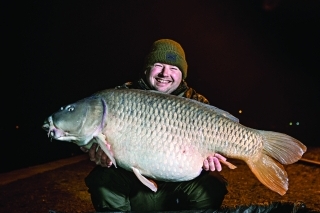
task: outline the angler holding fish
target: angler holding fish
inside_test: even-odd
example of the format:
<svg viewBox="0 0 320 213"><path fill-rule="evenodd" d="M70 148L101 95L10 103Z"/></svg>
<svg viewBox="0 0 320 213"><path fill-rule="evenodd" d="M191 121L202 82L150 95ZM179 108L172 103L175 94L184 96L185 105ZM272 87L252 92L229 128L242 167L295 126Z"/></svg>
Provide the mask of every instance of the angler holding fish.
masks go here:
<svg viewBox="0 0 320 213"><path fill-rule="evenodd" d="M222 176L217 173L212 175L205 171L196 179L185 182L166 182L154 180L158 187L157 194L143 186L133 173L119 168L112 167L108 169L98 166L86 179L86 183L92 196L92 200L96 210L103 210L142 211L192 209L215 208L220 207L226 193L226 182ZM150 53L147 55L145 63L143 77L135 82L129 82L116 88L120 89L125 88L131 89L154 90L164 93L190 98L208 104L210 103L207 99L188 86L184 80L187 76L187 63L185 59L185 54L180 44L172 40L166 39L162 39L157 41L152 45ZM110 167L113 164L100 147L96 150L97 144L95 143L89 151L90 158L104 166ZM222 167L218 159L223 159L225 158L218 154L215 156L208 156L203 163L203 169L213 171L217 170L221 171ZM118 191L117 195L109 192ZM162 165L165 162L157 162ZM199 192L203 190L203 194Z"/></svg>
<svg viewBox="0 0 320 213"><path fill-rule="evenodd" d="M265 186L282 195L286 193L288 186L288 179L287 174L282 164L291 164L300 159L306 148L301 142L285 134L274 132L257 130L241 125L235 117L224 111L208 104L208 100L187 85L185 81L187 74L187 64L182 47L174 41L167 39L162 39L153 43L151 50L146 59L143 76L140 80L112 89L101 91L90 97L64 107L58 112L49 117L43 126L50 137L58 140L75 142L84 151L88 151L90 158L100 164L88 176L85 181L89 189L94 207L98 211L152 211L206 209L218 209L221 205L227 191L225 179L218 173L208 171L221 170L221 162L225 164L230 168L234 168L223 156L238 159L245 161L251 170ZM100 146L97 150L97 142Z"/></svg>

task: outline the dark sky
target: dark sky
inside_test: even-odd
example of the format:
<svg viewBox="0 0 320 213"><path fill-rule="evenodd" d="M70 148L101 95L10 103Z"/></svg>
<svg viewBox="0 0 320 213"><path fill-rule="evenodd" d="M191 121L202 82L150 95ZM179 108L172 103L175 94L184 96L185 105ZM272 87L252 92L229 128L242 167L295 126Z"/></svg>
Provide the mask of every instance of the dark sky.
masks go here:
<svg viewBox="0 0 320 213"><path fill-rule="evenodd" d="M185 51L188 64L188 84L209 99L212 104L237 116L244 125L254 128L284 132L297 138L307 144L320 145L316 126L319 120L319 76L320 0L263 0L239 0L229 1L197 0L127 1L115 0L85 1L51 0L35 1L7 1L2 3L1 10L3 23L2 56L2 85L5 95L2 100L4 118L1 129L7 141L7 147L22 149L31 144L33 148L40 150L39 146L48 146L45 133L41 128L43 120L62 106L90 95L99 90L116 86L128 81L135 80L140 74L144 58L154 40L164 38L170 38L180 43ZM289 122L299 122L299 126L289 126ZM239 109L243 109L243 114L238 114ZM19 130L14 128L19 124Z"/></svg>

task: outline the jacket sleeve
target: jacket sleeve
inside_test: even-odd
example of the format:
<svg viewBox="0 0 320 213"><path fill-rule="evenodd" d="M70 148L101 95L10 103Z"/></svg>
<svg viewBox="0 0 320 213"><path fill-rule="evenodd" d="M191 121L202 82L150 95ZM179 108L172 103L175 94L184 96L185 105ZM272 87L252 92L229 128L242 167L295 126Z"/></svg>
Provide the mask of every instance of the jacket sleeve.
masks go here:
<svg viewBox="0 0 320 213"><path fill-rule="evenodd" d="M131 82L127 82L119 86L116 86L115 89L127 89L131 88L133 83Z"/></svg>
<svg viewBox="0 0 320 213"><path fill-rule="evenodd" d="M196 100L203 103L208 104L209 104L209 101L202 95L198 93L193 89L192 88L188 88L185 92L183 96L184 97Z"/></svg>

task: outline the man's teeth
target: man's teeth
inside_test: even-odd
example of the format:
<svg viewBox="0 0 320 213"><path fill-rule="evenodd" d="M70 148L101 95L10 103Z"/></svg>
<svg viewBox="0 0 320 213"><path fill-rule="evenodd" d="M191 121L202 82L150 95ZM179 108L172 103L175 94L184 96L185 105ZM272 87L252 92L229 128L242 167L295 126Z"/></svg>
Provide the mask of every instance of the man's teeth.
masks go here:
<svg viewBox="0 0 320 213"><path fill-rule="evenodd" d="M169 83L170 81L169 80L157 79L158 82L163 83Z"/></svg>

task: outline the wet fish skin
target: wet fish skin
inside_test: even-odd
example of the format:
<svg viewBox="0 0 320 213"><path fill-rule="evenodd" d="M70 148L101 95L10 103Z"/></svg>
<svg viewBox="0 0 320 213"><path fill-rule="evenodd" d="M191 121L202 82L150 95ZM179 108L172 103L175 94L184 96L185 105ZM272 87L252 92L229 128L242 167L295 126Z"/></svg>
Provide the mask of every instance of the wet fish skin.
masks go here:
<svg viewBox="0 0 320 213"><path fill-rule="evenodd" d="M77 145L90 147L95 139L103 147L104 137L111 146L113 156L109 155L113 159L115 164L135 173L139 179L140 174L157 180L170 181L183 181L192 179L198 176L201 170L204 159L208 156L218 153L230 158L240 159L246 162L251 170L262 183L272 190L282 195L286 193L288 186L288 179L287 174L282 164L291 164L300 159L306 148L301 142L285 134L274 132L257 130L241 125L236 118L224 111L196 101L184 98L156 92L128 89L109 89L97 93L90 97L69 105L48 118L44 125L50 136L57 140L74 141ZM71 112L67 110L71 105L74 110Z"/></svg>

